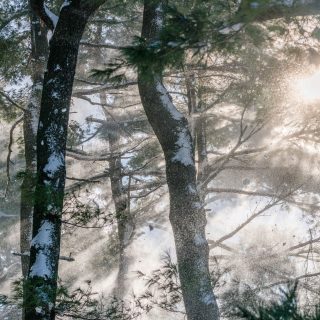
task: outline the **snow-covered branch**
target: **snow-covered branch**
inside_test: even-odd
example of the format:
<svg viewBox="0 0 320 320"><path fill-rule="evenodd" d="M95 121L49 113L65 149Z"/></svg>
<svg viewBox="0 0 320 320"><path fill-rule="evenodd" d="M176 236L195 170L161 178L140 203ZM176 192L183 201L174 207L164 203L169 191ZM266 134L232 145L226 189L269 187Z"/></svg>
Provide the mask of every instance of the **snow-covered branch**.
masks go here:
<svg viewBox="0 0 320 320"><path fill-rule="evenodd" d="M48 8L44 2L44 0L30 0L30 4L32 9L40 18L46 25L50 31L51 30L53 33L59 18Z"/></svg>

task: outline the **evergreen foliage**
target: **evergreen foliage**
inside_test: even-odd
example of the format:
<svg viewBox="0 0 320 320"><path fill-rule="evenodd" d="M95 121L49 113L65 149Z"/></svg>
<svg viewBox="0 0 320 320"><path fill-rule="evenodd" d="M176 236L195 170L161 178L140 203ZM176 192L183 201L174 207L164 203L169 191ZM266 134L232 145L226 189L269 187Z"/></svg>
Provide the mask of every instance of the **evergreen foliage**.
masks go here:
<svg viewBox="0 0 320 320"><path fill-rule="evenodd" d="M280 289L282 295L281 300L269 303L262 301L257 295L255 303L254 302L253 306L248 307L245 305L240 306L236 306L236 310L235 315L242 319L255 320L320 320L320 306L316 306L314 310L310 312L306 312L300 309L302 308L298 306L297 289L298 283L289 287L289 290L285 291Z"/></svg>

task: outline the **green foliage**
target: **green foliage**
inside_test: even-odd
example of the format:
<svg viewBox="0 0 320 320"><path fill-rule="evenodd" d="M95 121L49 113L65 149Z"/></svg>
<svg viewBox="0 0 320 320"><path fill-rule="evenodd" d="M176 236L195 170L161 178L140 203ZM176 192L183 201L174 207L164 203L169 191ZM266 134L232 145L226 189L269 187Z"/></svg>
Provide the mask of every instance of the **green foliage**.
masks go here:
<svg viewBox="0 0 320 320"><path fill-rule="evenodd" d="M21 50L26 49L21 46L21 42L25 36L18 37L14 39L7 39L0 36L0 71L1 75L6 77L7 80L10 80L16 83L21 80L25 70L22 69L26 67L27 62L23 51Z"/></svg>
<svg viewBox="0 0 320 320"><path fill-rule="evenodd" d="M275 302L267 303L258 299L256 303L252 307L248 307L244 305L238 306L237 305L235 314L239 317L243 319L256 320L320 320L320 308L318 305L315 309L313 313L308 314L304 312L298 307L297 296L297 283L291 287L288 291L281 290L282 296L280 300Z"/></svg>
<svg viewBox="0 0 320 320"><path fill-rule="evenodd" d="M312 36L313 37L317 39L318 40L320 40L320 28L316 27L311 34Z"/></svg>
<svg viewBox="0 0 320 320"><path fill-rule="evenodd" d="M78 288L70 292L70 290L59 280L56 292L57 297L55 309L57 316L61 317L72 318L91 319L127 320L136 319L142 312L132 304L126 301L120 300L114 297L106 298L97 295L93 290L89 280L85 288ZM18 279L13 284L13 298L9 299L3 295L3 301L6 303L15 304L21 307L29 308L41 306L41 301L30 300L29 296L23 302L23 287L28 291L29 282L22 279ZM29 280L38 282L37 285L41 285L41 281L36 279Z"/></svg>
<svg viewBox="0 0 320 320"><path fill-rule="evenodd" d="M288 7L284 5L279 0L279 2L271 0L245 0L240 2L241 4L235 16L235 21L240 21L244 23L249 23L257 19L265 17L270 13L270 5L273 9L273 13L279 12L285 13Z"/></svg>
<svg viewBox="0 0 320 320"><path fill-rule="evenodd" d="M0 305L4 305L8 304L8 297L4 295L1 294L0 297Z"/></svg>
<svg viewBox="0 0 320 320"><path fill-rule="evenodd" d="M3 78L10 82L17 83L21 80L23 76L27 74L28 44L25 40L29 37L29 32L25 27L27 20L26 18L28 11L26 10L27 6L27 1L11 2L6 1L0 4L0 73Z"/></svg>
<svg viewBox="0 0 320 320"><path fill-rule="evenodd" d="M158 269L153 271L151 275L147 276L139 270L137 273L138 277L145 279L146 288L147 288L145 292L136 299L141 308L148 312L155 307L158 307L164 310L171 312L178 312L177 305L182 302L182 296L181 287L179 281L178 271L177 264L173 262L169 251L163 255L161 267Z"/></svg>
<svg viewBox="0 0 320 320"><path fill-rule="evenodd" d="M270 38L270 33L274 33L278 35L283 35L287 29L279 24L275 23L265 28L258 24L251 24L257 16L261 15L265 10L269 8L270 1L266 0L257 1L257 9L248 1L243 2L239 8L238 1L228 1L216 0L214 1L197 1L190 3L186 1L181 2L177 1L172 5L165 7L165 22L162 28L156 36L151 40L136 36L131 45L124 48L121 51L127 62L119 61L114 64L110 65L104 70L95 70L95 75L99 77L104 77L113 81L121 81L122 77L118 74L121 67L132 66L139 69L142 74L150 74L151 70L158 73L167 68L182 68L185 62L186 53L190 53L193 57L197 56L201 58L203 52L213 51L226 51L236 53L244 44L244 40L258 47ZM238 28L225 33L221 32L224 29L234 25L240 21L244 24ZM114 80L111 78L115 76Z"/></svg>
<svg viewBox="0 0 320 320"><path fill-rule="evenodd" d="M123 49L122 52L128 61L128 65L138 67L141 74L146 74L151 70L157 73L161 72L165 67L181 67L183 62L184 54L184 49L181 42L176 39L172 39L172 41L164 41L161 39L154 41L149 42L145 39L141 37L134 37L133 45Z"/></svg>
<svg viewBox="0 0 320 320"><path fill-rule="evenodd" d="M285 34L288 30L288 29L278 24L274 24L267 26L267 27L270 32L274 32L279 35L281 36Z"/></svg>
<svg viewBox="0 0 320 320"><path fill-rule="evenodd" d="M66 286L64 286L60 283L57 293L57 298L56 313L60 316L69 318L96 319L123 320L130 320L135 319L140 315L140 311L132 304L126 301L118 299L114 297L106 298L102 296L98 296L92 289L90 280L85 288L78 288L70 292Z"/></svg>
<svg viewBox="0 0 320 320"><path fill-rule="evenodd" d="M80 144L83 139L85 135L85 133L83 129L81 127L79 123L73 120L71 120L68 127L67 144L68 147L71 148Z"/></svg>
<svg viewBox="0 0 320 320"><path fill-rule="evenodd" d="M113 213L109 212L105 213L101 211L98 205L94 200L83 202L80 196L75 193L77 192L71 192L65 196L63 210L63 221L66 225L71 227L76 226L85 227L92 223L96 227L101 227L105 225L112 225L115 221L115 217ZM87 189L87 199L90 193Z"/></svg>
<svg viewBox="0 0 320 320"><path fill-rule="evenodd" d="M51 301L55 295L55 290L53 286L49 285L47 281L39 277L28 279L26 280L22 278L15 280L12 285L13 289L12 288L13 295L10 301L11 304L15 304L22 308L28 309L41 308L46 308L46 303L43 301ZM38 294L41 290L41 296Z"/></svg>
<svg viewBox="0 0 320 320"><path fill-rule="evenodd" d="M141 149L136 154L134 157L132 157L128 163L128 165L134 169L138 169L139 168L144 164L146 160L149 160L161 154L160 144L154 142L150 142L143 145Z"/></svg>
<svg viewBox="0 0 320 320"><path fill-rule="evenodd" d="M195 6L188 12L184 13L176 6L167 6L165 9L165 23L156 38L150 41L141 37L134 37L133 45L125 48L122 51L128 62L128 64L139 68L140 72L144 74L148 71L152 70L156 72L161 72L165 67L180 68L183 66L186 50L191 49L198 52L209 43L213 42L219 42L223 37L217 30L223 25L223 21L217 17L223 9L218 6L225 7L222 1L214 1L214 3L203 2Z"/></svg>
<svg viewBox="0 0 320 320"><path fill-rule="evenodd" d="M111 84L120 84L124 82L125 82L126 78L124 73L122 73L123 69L126 65L126 62L122 59L117 58L114 62L107 63L105 68L103 69L93 69L91 73L92 73L92 77L99 80L107 81Z"/></svg>
<svg viewBox="0 0 320 320"><path fill-rule="evenodd" d="M250 38L253 44L253 45L258 46L262 45L265 41L267 39L267 35L265 30L260 26L259 25L251 24L252 25L247 25L245 29L246 33Z"/></svg>

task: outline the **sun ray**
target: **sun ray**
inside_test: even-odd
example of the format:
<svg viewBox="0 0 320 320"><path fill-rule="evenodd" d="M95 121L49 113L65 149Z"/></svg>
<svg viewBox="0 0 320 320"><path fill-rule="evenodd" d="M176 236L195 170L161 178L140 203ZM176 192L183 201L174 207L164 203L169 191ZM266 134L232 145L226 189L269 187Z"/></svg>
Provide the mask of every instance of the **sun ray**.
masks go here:
<svg viewBox="0 0 320 320"><path fill-rule="evenodd" d="M320 98L320 70L317 71L297 80L296 81L294 87L295 90L299 100L301 100L307 103L312 103L317 102Z"/></svg>

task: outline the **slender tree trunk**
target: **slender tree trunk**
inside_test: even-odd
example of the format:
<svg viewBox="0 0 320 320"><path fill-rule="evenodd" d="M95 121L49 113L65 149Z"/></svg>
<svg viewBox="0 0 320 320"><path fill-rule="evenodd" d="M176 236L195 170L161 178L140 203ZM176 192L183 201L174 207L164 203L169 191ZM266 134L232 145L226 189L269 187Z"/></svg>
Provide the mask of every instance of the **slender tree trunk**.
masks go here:
<svg viewBox="0 0 320 320"><path fill-rule="evenodd" d="M121 156L117 155L119 151L120 137L119 129L117 128L108 134L109 149L112 156L109 162L110 181L111 185L112 197L114 203L117 222L119 246L119 269L116 281L116 286L114 290L114 295L119 299L123 299L127 290L127 277L130 260L127 252L127 248L131 241L133 233L135 227L134 218L131 214L130 209L130 200L123 184ZM105 111L106 120L114 122L118 119L113 113L112 117ZM106 104L106 96L104 93L100 95L100 100L102 104ZM114 123L115 127L116 123Z"/></svg>
<svg viewBox="0 0 320 320"><path fill-rule="evenodd" d="M175 107L167 91L162 82L162 75L155 72L150 68L148 72L139 73L139 89L143 106L149 121L162 147L165 156L167 180L170 196L170 220L174 234L180 279L187 316L189 320L214 320L219 319L219 312L212 288L208 263L209 252L208 245L205 235L206 215L197 188L194 155L194 147L187 120ZM163 21L163 9L164 1L145 1L142 32L142 37L150 41L156 40Z"/></svg>
<svg viewBox="0 0 320 320"><path fill-rule="evenodd" d="M130 211L130 200L128 194L125 189L123 183L121 156L117 155L119 148L121 136L119 132L119 128L117 128L108 134L109 150L112 155L114 155L109 162L110 182L113 202L115 207L115 211L117 223L119 246L119 268L115 288L113 293L119 300L123 299L128 289L127 282L128 266L129 268L130 259L127 252L127 248L131 241L135 225L135 220ZM117 115L110 110L103 109L107 122L113 123L116 128ZM100 48L98 48L96 52L97 62L103 66L104 58ZM97 28L97 43L103 43L102 34L102 26L100 23ZM106 93L100 93L100 101L102 105L106 105L107 102L106 97ZM114 101L119 101L116 97Z"/></svg>
<svg viewBox="0 0 320 320"><path fill-rule="evenodd" d="M198 169L197 180L198 184L202 182L206 177L208 163L207 142L207 138L206 129L207 125L205 117L200 114L196 121L196 144L198 163Z"/></svg>
<svg viewBox="0 0 320 320"><path fill-rule="evenodd" d="M200 80L196 80L194 73L189 74L187 71L186 76L186 87L187 91L188 107L190 119L190 128L193 139L193 142L195 146L195 151L194 153L196 157L198 162L197 173L197 180L198 184L205 178L206 174L206 170L208 163L207 145L206 124L206 118L202 115L203 109L203 105Z"/></svg>
<svg viewBox="0 0 320 320"><path fill-rule="evenodd" d="M195 117L194 117L197 112L196 108L197 102L196 90L195 77L193 73L189 74L188 70L185 75L186 79L187 98L188 104L188 111L190 118L190 122L189 124L190 128L190 132L193 139L193 142L195 142L196 135L195 128Z"/></svg>
<svg viewBox="0 0 320 320"><path fill-rule="evenodd" d="M133 233L134 227L134 220L130 213L129 200L122 181L122 170L121 157L115 156L109 161L110 177L112 193L112 197L114 202L116 214L118 232L119 248L119 269L116 282L116 286L114 292L115 296L120 299L123 299L127 290L127 283L126 279L128 274L129 260L127 249ZM109 142L111 155L114 151L118 151L119 141L119 135L118 133L114 135L109 133Z"/></svg>
<svg viewBox="0 0 320 320"><path fill-rule="evenodd" d="M77 0L66 3L62 10L49 45L49 54L47 68L44 76L43 89L37 139L37 182L35 192L35 198L33 218L33 237L30 252L30 265L27 280L24 285L27 292L25 298L25 320L53 320L55 316L55 309L61 229L61 215L63 204L65 181L65 154L70 103L78 53L79 45L87 20L91 12L86 8L82 10ZM36 6L40 2L35 2Z"/></svg>
<svg viewBox="0 0 320 320"><path fill-rule="evenodd" d="M25 160L25 173L21 187L20 227L20 247L21 253L29 253L32 235L32 215L33 211L36 167L36 139L40 108L43 81L43 77L47 59L47 30L41 25L40 20L35 14L30 11L31 43L31 54L32 86L29 101L24 114L23 126L24 138ZM21 261L23 278L27 277L29 265L29 255L21 255Z"/></svg>

